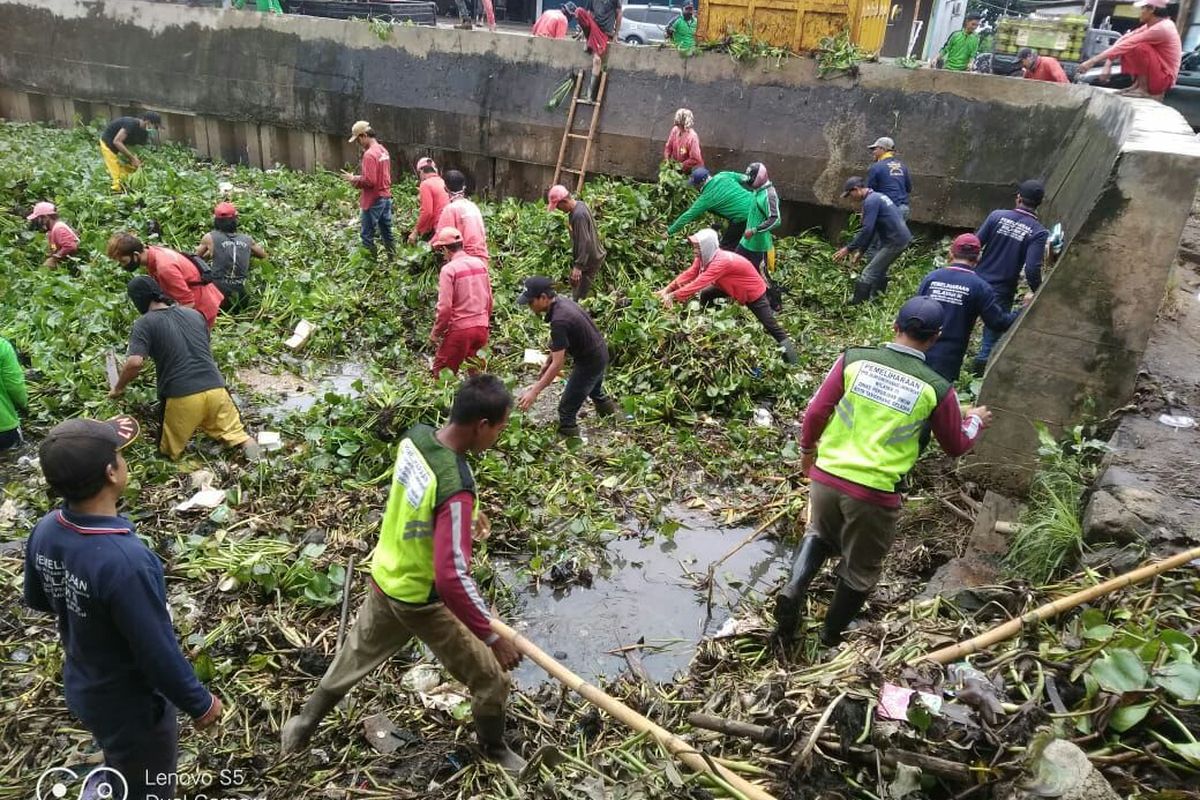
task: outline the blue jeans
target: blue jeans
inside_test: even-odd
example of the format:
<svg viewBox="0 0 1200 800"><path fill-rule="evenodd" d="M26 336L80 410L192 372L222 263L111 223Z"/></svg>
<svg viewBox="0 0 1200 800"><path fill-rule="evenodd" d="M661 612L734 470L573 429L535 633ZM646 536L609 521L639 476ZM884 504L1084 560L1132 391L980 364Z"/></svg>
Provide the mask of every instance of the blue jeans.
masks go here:
<svg viewBox="0 0 1200 800"><path fill-rule="evenodd" d="M990 358L990 354L1005 332L995 330L985 325L983 331L981 347L979 352L974 358L976 372L981 370ZM1015 298L1015 287L998 287L993 285L998 303L1005 312L1011 311Z"/></svg>
<svg viewBox="0 0 1200 800"><path fill-rule="evenodd" d="M375 230L377 226L385 249L390 255L394 254L395 248L392 230L392 198L380 198L369 208L361 211L361 245L373 254L375 253Z"/></svg>

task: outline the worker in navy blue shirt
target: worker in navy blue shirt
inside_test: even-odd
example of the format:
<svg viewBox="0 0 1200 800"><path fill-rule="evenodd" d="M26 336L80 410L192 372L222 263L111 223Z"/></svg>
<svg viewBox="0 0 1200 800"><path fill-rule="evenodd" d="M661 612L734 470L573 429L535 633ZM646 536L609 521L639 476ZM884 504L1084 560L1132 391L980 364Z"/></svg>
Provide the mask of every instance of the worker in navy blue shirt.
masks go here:
<svg viewBox="0 0 1200 800"><path fill-rule="evenodd" d="M64 654L63 683L68 708L89 730L103 750L106 767L122 774L129 792L122 796L116 777L112 777L113 796L139 800L151 793L174 797L178 733L176 707L189 714L198 730L214 724L222 714L222 702L201 684L179 647L167 608L163 568L157 556L136 536L132 522L117 514L117 504L128 482L128 467L120 451L138 435L138 423L124 415L106 421L71 419L53 427L40 446L40 464L48 484L66 502L40 519L27 543L24 574L25 603L31 608L56 615Z"/></svg>
<svg viewBox="0 0 1200 800"><path fill-rule="evenodd" d="M889 137L880 137L868 148L874 160L866 174L867 187L888 197L895 204L903 219L907 222L910 213L909 202L912 186L909 170L905 164L895 156L895 141Z"/></svg>
<svg viewBox="0 0 1200 800"><path fill-rule="evenodd" d="M855 286L851 304L859 304L885 291L888 284L888 269L907 247L911 241L912 235L894 203L885 195L868 188L863 177L853 176L845 183L842 198L850 197L862 204L862 225L860 231L851 242L837 251L833 257L836 262L849 257L851 265L855 263L877 238L880 246L861 273Z"/></svg>
<svg viewBox="0 0 1200 800"><path fill-rule="evenodd" d="M1044 186L1040 180L1027 180L1019 184L1015 209L993 211L976 233L984 248L975 272L993 287L1000 305L1006 311L1010 310L1014 302L1022 270L1031 291L1036 292L1042 281L1041 272L1048 232L1039 219L1036 211L1044 196ZM982 376L993 348L1003 332L985 325L981 349L974 361L973 372Z"/></svg>
<svg viewBox="0 0 1200 800"><path fill-rule="evenodd" d="M978 319L982 318L986 324L999 331L1006 331L1019 316L1019 312L1011 312L1001 307L991 286L975 273L975 267L981 254L981 243L974 234L966 233L956 238L951 245L949 265L932 271L922 281L916 294L936 299L943 306L943 321L941 336L926 353L926 363L952 384L957 381L972 331Z"/></svg>

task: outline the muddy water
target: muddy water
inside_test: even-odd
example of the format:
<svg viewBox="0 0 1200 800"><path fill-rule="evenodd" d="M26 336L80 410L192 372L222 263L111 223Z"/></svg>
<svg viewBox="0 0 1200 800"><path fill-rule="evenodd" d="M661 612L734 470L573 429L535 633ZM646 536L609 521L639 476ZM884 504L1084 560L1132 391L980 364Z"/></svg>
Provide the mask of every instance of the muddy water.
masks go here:
<svg viewBox="0 0 1200 800"><path fill-rule="evenodd" d="M710 565L747 537L753 528L721 528L710 515L671 505L665 515L684 524L670 540L659 536L649 541L636 537L613 540L606 548L607 563L597 571L591 588L575 585L561 591L548 586L516 588L512 568L501 568L502 575L516 591L519 598L518 629L545 650L586 680L613 677L630 668L625 656L608 652L644 640L647 647L638 653L651 680L669 681L688 664L700 640L717 632L746 596L773 588L784 574L791 548L765 536L746 546L717 569L711 618L706 618L707 591L698 585ZM527 687L550 679L540 668L526 660L515 673L518 683Z"/></svg>
<svg viewBox="0 0 1200 800"><path fill-rule="evenodd" d="M277 374L265 372L255 369L244 369L237 373L238 383L247 388L254 398L254 406L266 417L278 419L294 413L307 411L329 393L351 398L357 397L363 392L354 385L360 381L365 390L367 381L367 366L358 362L348 361L324 365L315 370L311 377L305 378L286 370Z"/></svg>

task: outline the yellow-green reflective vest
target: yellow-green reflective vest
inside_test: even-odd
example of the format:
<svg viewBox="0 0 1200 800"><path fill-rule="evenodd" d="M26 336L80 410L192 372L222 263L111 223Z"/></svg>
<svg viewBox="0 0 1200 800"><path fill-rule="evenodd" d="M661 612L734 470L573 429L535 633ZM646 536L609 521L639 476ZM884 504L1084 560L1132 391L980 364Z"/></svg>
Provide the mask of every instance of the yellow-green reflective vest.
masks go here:
<svg viewBox="0 0 1200 800"><path fill-rule="evenodd" d="M824 472L880 491L894 492L897 484L911 469L918 458L920 433L938 405L952 386L917 356L889 347L848 349L844 354L843 369L844 393L818 443L817 467Z"/></svg>
<svg viewBox="0 0 1200 800"><path fill-rule="evenodd" d="M416 425L408 431L398 448L391 487L378 542L372 557L372 578L383 592L394 599L408 603L424 604L435 600L433 552L433 525L437 507L462 490L475 492L474 477L466 460L436 440L432 426Z"/></svg>

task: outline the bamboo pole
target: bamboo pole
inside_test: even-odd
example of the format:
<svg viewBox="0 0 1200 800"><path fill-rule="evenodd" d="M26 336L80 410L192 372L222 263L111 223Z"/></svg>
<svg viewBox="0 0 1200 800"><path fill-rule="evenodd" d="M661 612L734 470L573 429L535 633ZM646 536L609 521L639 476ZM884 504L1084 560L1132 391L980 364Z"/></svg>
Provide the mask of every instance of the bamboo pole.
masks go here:
<svg viewBox="0 0 1200 800"><path fill-rule="evenodd" d="M774 800L773 796L718 763L673 734L596 687L588 683L551 657L530 641L503 622L493 618L489 621L493 631L506 639L553 677L594 705L636 731L649 733L667 750L673 754L684 764L698 773L704 773L730 786L750 800Z"/></svg>
<svg viewBox="0 0 1200 800"><path fill-rule="evenodd" d="M1196 547L1157 562L1148 564L1097 585L1043 605L1018 618L1013 619L989 631L953 646L946 647L917 658L915 662L928 661L941 664L947 664L979 651L1017 635L1025 626L1038 624L1089 601L1138 583L1185 564L1200 557L1200 547Z"/></svg>

